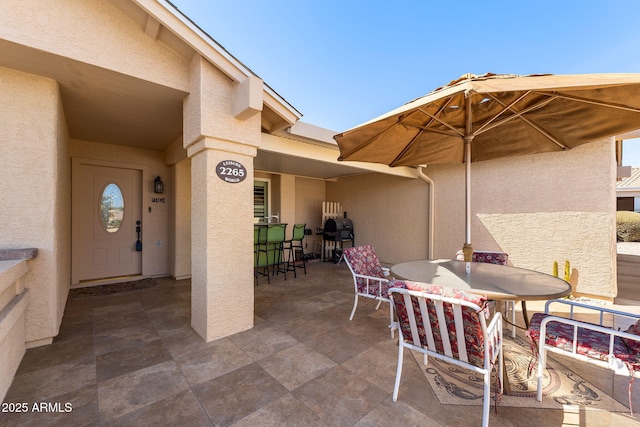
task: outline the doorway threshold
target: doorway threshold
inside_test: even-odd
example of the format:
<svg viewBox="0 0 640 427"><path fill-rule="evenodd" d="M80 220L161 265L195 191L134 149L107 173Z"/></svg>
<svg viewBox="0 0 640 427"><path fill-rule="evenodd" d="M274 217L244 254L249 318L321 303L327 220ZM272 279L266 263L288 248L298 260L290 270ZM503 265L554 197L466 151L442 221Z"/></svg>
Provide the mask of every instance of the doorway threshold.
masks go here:
<svg viewBox="0 0 640 427"><path fill-rule="evenodd" d="M143 279L147 277L142 275L133 275L129 276L124 276L114 277L99 279L86 280L82 280L77 284L70 285L70 289L90 287L112 284L134 281Z"/></svg>

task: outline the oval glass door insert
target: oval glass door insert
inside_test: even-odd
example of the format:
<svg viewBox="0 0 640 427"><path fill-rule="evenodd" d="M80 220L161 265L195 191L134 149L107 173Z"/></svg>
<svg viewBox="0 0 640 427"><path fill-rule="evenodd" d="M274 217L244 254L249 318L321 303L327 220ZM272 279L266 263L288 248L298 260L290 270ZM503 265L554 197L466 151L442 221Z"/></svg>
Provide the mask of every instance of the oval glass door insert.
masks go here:
<svg viewBox="0 0 640 427"><path fill-rule="evenodd" d="M123 195L118 185L114 183L109 183L104 189L101 196L100 207L100 213L101 223L106 232L111 233L115 233L120 229L124 215L124 202Z"/></svg>

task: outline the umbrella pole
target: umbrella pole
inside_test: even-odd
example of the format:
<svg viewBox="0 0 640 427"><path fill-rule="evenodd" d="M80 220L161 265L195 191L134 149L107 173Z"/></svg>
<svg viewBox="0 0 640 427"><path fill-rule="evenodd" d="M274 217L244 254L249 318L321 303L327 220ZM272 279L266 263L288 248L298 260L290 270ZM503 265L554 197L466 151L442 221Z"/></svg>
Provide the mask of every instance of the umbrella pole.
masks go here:
<svg viewBox="0 0 640 427"><path fill-rule="evenodd" d="M463 138L465 146L465 232L465 242L463 246L464 261L467 263L466 267L467 273L470 273L470 263L472 260L473 249L471 243L471 159L471 144L474 137L472 133L472 123L473 123L471 103L471 93L465 93L466 103L466 113L465 134Z"/></svg>
<svg viewBox="0 0 640 427"><path fill-rule="evenodd" d="M474 136L464 136L465 146L465 222L465 242L463 246L464 261L468 263L472 261L473 249L471 243L471 178L470 174L471 158L471 142Z"/></svg>

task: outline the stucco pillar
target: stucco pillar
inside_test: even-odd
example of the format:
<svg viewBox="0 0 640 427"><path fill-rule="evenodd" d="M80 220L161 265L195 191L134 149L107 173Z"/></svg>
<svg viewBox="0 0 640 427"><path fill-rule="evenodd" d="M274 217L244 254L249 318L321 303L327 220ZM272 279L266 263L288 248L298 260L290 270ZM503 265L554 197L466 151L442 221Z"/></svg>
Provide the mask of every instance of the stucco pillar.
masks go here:
<svg viewBox="0 0 640 427"><path fill-rule="evenodd" d="M206 137L188 149L191 160L192 199L191 240L192 326L207 342L251 328L253 324L254 296L253 263L253 172L251 167L254 155L248 147L238 144ZM236 183L225 182L216 175L216 168L219 163L230 160L247 166L247 176L242 182ZM218 144L235 147L238 151L234 153L214 148Z"/></svg>
<svg viewBox="0 0 640 427"><path fill-rule="evenodd" d="M254 299L253 256L253 161L260 143L260 109L262 104L259 78L248 77L249 82L234 82L203 58L195 57L191 64L191 92L184 105L184 128L183 143L191 162L191 242L192 326L207 342L251 328L253 324ZM244 179L225 180L218 175L220 162L231 161L242 166Z"/></svg>

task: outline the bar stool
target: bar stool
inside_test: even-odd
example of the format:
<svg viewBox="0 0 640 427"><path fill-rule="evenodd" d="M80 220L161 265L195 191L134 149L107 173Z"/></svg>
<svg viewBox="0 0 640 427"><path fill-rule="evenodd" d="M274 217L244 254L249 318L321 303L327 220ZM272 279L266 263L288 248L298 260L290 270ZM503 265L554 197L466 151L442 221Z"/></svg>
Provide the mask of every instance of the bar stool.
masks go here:
<svg viewBox="0 0 640 427"><path fill-rule="evenodd" d="M297 277L296 272L296 265L295 252L300 251L301 253L302 265L306 276L306 263L303 244L302 243L305 233L306 224L294 224L292 232L292 238L286 241L285 242L285 250L288 250L287 271L294 271L294 277Z"/></svg>
<svg viewBox="0 0 640 427"><path fill-rule="evenodd" d="M268 261L272 268L272 275L281 272L285 275L285 281L287 271L286 264L284 260L283 251L286 233L286 224L269 224L267 230L267 249Z"/></svg>
<svg viewBox="0 0 640 427"><path fill-rule="evenodd" d="M262 275L267 277L268 283L270 283L267 240L268 232L267 224L262 225L254 225L254 275L256 282L256 286L258 283L258 276ZM260 269L264 269L261 273Z"/></svg>

